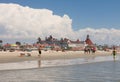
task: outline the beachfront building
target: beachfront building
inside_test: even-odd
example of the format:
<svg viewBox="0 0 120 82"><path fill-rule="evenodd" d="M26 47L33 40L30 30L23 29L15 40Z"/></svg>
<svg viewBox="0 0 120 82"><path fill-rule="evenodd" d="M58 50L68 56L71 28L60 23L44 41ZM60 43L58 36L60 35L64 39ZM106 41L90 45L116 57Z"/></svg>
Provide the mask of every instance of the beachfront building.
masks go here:
<svg viewBox="0 0 120 82"><path fill-rule="evenodd" d="M94 45L90 38L89 39L89 35L88 34L85 41L86 45L87 46L91 46L89 47L93 46L94 46Z"/></svg>
<svg viewBox="0 0 120 82"><path fill-rule="evenodd" d="M54 50L72 50L76 51L79 50L83 50L85 46L85 42L84 41L80 41L79 39L75 41L70 40L66 38L61 38L60 40L53 38L50 34L50 36L45 38L45 40L41 40L39 36L38 43L44 46L44 49L48 48L48 47Z"/></svg>
<svg viewBox="0 0 120 82"><path fill-rule="evenodd" d="M89 36L88 34L85 41L81 41L78 39L75 41L70 40L66 38L62 38L59 40L55 38L53 38L50 34L50 36L45 38L45 40L41 40L41 39L39 36L37 43L45 47L42 48L47 49L49 49L47 48L54 50L74 50L75 51L80 50L84 50L85 47L94 48L95 48L95 46L89 37Z"/></svg>
<svg viewBox="0 0 120 82"><path fill-rule="evenodd" d="M89 36L88 34L85 41L86 46L85 44L85 49L90 50L95 50L96 52L96 46L92 41Z"/></svg>
<svg viewBox="0 0 120 82"><path fill-rule="evenodd" d="M78 39L75 41L68 40L68 47L72 49L70 50L78 51L79 50L83 50L85 46L85 42L83 41L81 41Z"/></svg>
<svg viewBox="0 0 120 82"><path fill-rule="evenodd" d="M37 43L43 46L43 49L46 50L50 49L54 50L58 50L67 49L68 47L66 39L61 38L61 40L59 40L55 38L54 38L50 35L49 37L45 37L45 40L41 40L39 36Z"/></svg>

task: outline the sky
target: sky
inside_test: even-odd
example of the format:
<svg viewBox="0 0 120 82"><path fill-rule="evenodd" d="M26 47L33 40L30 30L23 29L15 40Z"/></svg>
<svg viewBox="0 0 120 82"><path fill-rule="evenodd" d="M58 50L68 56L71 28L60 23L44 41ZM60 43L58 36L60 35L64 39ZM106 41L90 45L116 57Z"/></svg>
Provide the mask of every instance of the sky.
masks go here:
<svg viewBox="0 0 120 82"><path fill-rule="evenodd" d="M85 40L87 34L89 34L92 41L97 44L109 44L113 45L115 44L120 45L120 22L120 0L0 0L0 39L1 39L6 42L14 42L17 40L32 42L34 42L39 36L42 38L51 35L56 38L69 38L73 40L79 39L81 40Z"/></svg>

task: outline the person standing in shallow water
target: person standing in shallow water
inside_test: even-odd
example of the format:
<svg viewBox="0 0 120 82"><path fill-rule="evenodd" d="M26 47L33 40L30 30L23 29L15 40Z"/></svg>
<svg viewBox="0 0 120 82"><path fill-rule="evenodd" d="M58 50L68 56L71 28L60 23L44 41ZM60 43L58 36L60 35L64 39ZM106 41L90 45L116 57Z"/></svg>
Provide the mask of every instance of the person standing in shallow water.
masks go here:
<svg viewBox="0 0 120 82"><path fill-rule="evenodd" d="M116 54L116 50L117 49L113 48L112 54L113 56L114 61L115 60Z"/></svg>

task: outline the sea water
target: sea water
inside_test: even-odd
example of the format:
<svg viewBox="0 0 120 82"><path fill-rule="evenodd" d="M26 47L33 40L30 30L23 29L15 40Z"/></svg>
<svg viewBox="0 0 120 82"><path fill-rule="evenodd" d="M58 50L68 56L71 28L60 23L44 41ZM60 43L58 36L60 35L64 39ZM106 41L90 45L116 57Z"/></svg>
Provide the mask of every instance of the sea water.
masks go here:
<svg viewBox="0 0 120 82"><path fill-rule="evenodd" d="M113 61L111 56L109 57L99 57L91 59L91 58L72 60L63 60L62 64L58 65L60 62L56 60L54 60L54 62L58 62L56 63L52 63L53 61L44 61L43 65L40 67L41 66L31 68L19 69L11 69L13 70L8 69L4 70L0 70L0 82L120 82L120 61L119 57L115 60L117 61ZM35 64L35 61L33 61L28 63L32 64L31 66ZM26 62L22 63L19 64L21 64L23 63L23 67L26 63ZM70 64L70 63L67 62L73 62L75 63ZM78 63L81 62L83 63ZM49 66L46 65L48 64ZM66 64L68 63L68 65Z"/></svg>

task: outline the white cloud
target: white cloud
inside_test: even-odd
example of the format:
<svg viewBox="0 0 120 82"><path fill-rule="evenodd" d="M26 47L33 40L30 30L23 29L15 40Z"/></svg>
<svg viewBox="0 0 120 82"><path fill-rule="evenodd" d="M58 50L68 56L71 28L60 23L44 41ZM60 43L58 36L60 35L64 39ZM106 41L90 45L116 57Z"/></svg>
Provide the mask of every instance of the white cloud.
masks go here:
<svg viewBox="0 0 120 82"><path fill-rule="evenodd" d="M66 37L71 39L75 39L80 38L78 39L84 40L85 39L87 34L90 34L90 38L96 43L115 43L119 43L120 45L119 39L120 41L120 30L118 29L104 29L106 28L96 29L88 28L77 30L79 31L74 31L72 28L72 19L67 15L62 16L56 15L54 15L53 11L46 9L35 9L28 7L24 7L17 4L5 4L1 3L0 6L0 39L8 39L6 40L15 39L35 39L40 36L41 37L44 39L44 37L51 35L52 35L57 38Z"/></svg>
<svg viewBox="0 0 120 82"><path fill-rule="evenodd" d="M116 44L120 44L120 29L115 29L111 28L111 29L102 28L98 29L87 28L85 29L81 29L76 33L81 34L80 37L83 38L84 38L85 35L90 34L90 38L92 39L94 43L101 44L112 44L110 45Z"/></svg>
<svg viewBox="0 0 120 82"><path fill-rule="evenodd" d="M61 37L66 35L67 37L67 31L72 32L72 30L71 26L72 20L68 17L70 16L64 15L63 17L56 15L54 15L52 11L47 9L33 9L28 7L24 7L16 4L0 4L0 22L1 28L2 28L6 29L5 33L0 36L0 37L4 38L8 37L6 38L35 38L39 36L43 36L43 37L51 34L57 37L57 36Z"/></svg>

